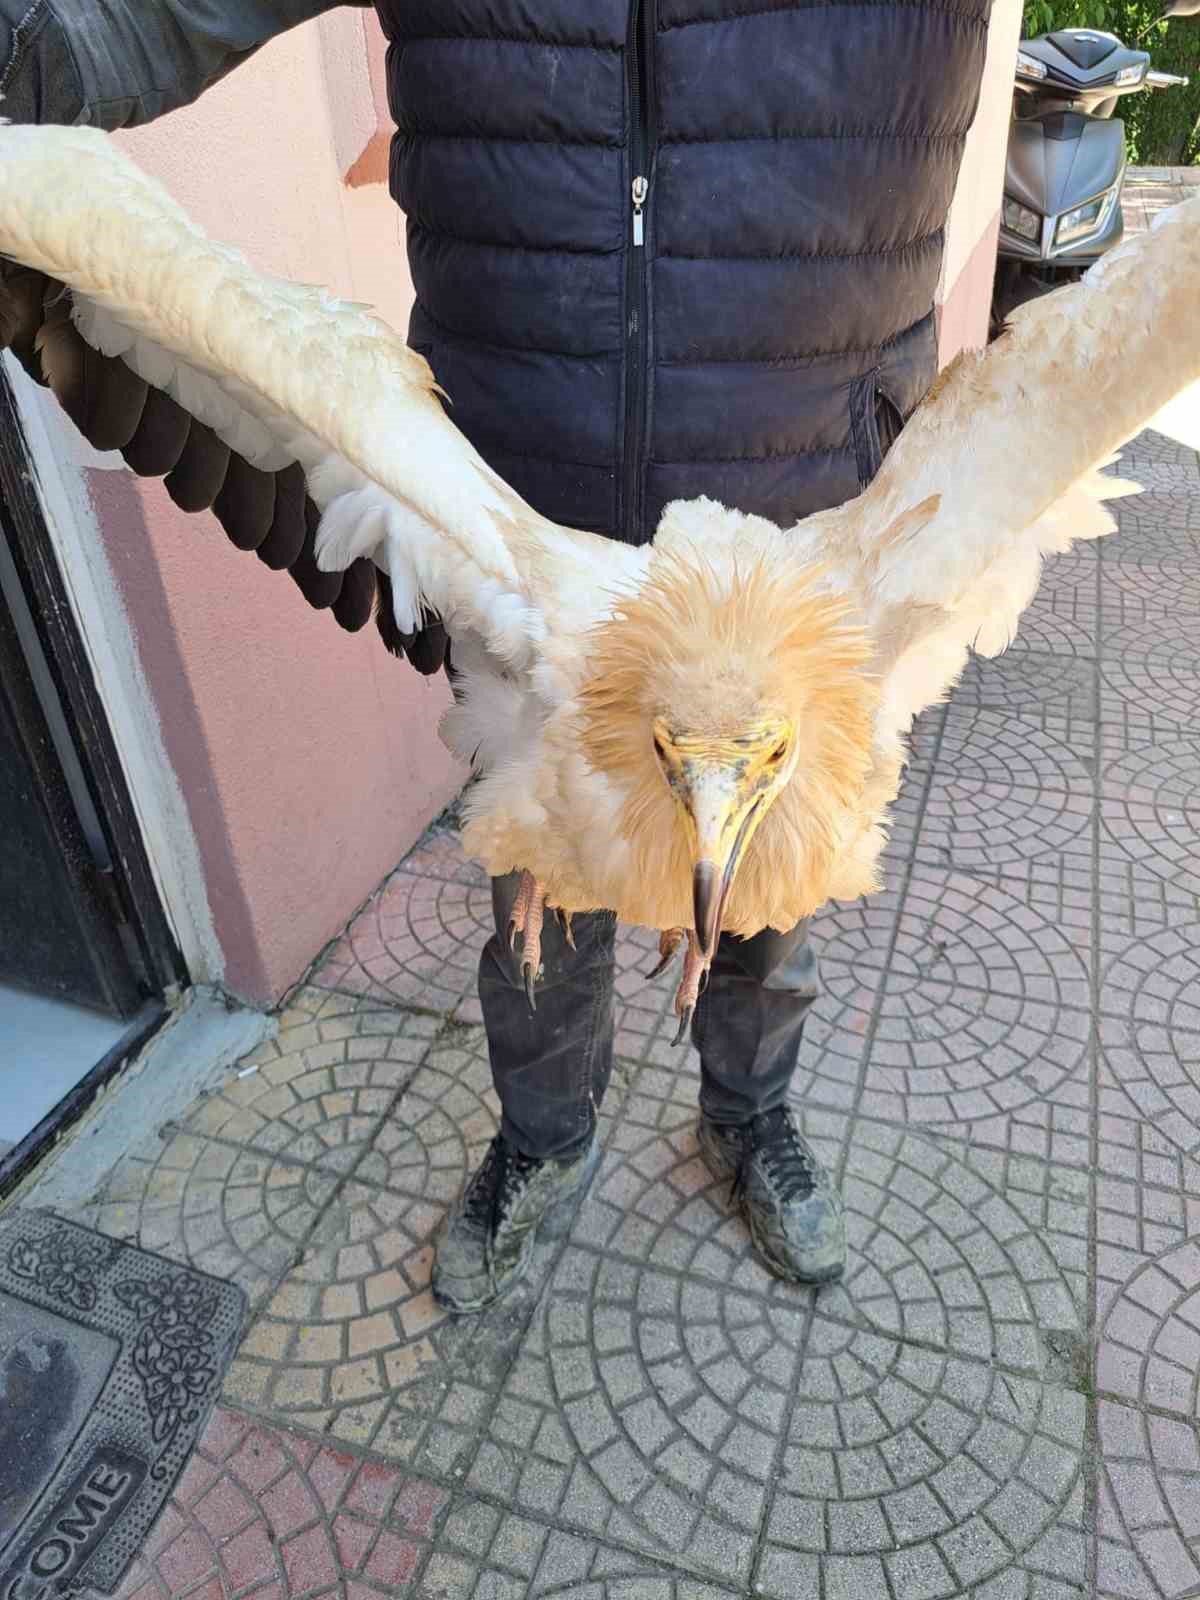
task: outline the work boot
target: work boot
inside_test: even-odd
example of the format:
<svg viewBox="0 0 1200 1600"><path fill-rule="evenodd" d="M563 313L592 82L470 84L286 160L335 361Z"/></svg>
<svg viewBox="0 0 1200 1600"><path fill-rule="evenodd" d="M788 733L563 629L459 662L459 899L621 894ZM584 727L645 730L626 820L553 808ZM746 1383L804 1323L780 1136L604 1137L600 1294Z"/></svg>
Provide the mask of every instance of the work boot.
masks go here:
<svg viewBox="0 0 1200 1600"><path fill-rule="evenodd" d="M578 1156L543 1161L522 1155L498 1133L438 1236L432 1273L432 1289L435 1300L452 1313L464 1314L482 1311L522 1280L530 1263L539 1225L552 1207L575 1196L593 1172L599 1151L595 1139Z"/></svg>
<svg viewBox="0 0 1200 1600"><path fill-rule="evenodd" d="M845 1226L842 1204L828 1174L797 1127L791 1110L783 1107L754 1116L748 1123L724 1127L701 1117L697 1137L704 1161L715 1177L731 1182L730 1197L746 1219L755 1253L771 1273L780 1278L801 1283L829 1283L843 1276L846 1258Z"/></svg>

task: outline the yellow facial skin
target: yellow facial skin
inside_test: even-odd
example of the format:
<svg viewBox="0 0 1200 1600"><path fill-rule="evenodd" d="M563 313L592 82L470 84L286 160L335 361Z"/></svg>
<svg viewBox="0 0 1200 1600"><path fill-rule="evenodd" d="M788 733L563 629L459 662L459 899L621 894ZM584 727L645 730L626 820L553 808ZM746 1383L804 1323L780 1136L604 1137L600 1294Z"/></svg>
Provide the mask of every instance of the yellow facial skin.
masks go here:
<svg viewBox="0 0 1200 1600"><path fill-rule="evenodd" d="M655 751L664 776L684 814L692 845L694 926L703 956L714 955L724 906L741 855L794 766L795 733L789 722L780 716L767 715L734 736L693 734L672 730L661 718L654 723Z"/></svg>

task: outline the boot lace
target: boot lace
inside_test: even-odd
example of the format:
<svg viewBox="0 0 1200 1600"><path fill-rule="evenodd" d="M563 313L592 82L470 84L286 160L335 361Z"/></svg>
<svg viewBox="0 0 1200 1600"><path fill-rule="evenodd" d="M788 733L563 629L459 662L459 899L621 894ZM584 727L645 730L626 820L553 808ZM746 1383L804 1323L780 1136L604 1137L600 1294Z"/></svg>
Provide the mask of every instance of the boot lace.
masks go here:
<svg viewBox="0 0 1200 1600"><path fill-rule="evenodd" d="M788 1108L779 1108L756 1117L749 1126L731 1189L731 1202L745 1193L753 1160L759 1156L781 1204L806 1199L816 1187L817 1170L813 1156L796 1127Z"/></svg>

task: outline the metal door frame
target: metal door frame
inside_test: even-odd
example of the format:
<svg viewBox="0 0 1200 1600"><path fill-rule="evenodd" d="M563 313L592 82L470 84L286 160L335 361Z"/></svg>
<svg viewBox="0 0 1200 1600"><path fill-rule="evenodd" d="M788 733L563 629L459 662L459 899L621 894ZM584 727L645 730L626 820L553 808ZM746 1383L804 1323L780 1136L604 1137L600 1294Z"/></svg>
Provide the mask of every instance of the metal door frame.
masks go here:
<svg viewBox="0 0 1200 1600"><path fill-rule="evenodd" d="M187 970L163 907L123 771L49 533L15 397L6 374L0 368L0 528L9 558L4 594L19 634L23 663L13 678L26 717L40 717L57 756L58 776L34 762L40 780L50 786L65 841L83 848L85 915L94 920L99 953L109 975L115 1008L128 1018L137 1015L145 1003L188 981ZM13 672L12 662L3 661L0 671Z"/></svg>

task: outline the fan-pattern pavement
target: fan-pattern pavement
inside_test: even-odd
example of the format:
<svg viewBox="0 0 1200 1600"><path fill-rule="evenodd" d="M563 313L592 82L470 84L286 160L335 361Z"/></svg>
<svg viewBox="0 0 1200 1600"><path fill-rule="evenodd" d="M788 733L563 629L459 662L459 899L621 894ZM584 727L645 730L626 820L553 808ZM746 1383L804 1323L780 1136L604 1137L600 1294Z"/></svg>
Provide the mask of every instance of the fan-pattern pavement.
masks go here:
<svg viewBox="0 0 1200 1600"><path fill-rule="evenodd" d="M826 982L793 1087L807 1133L841 1177L850 1219L851 1263L845 1284L819 1293L782 1286L760 1270L696 1153L694 1056L671 1049L670 980L645 981L653 940L633 931L620 941L618 1068L603 1119L604 1158L588 1200L541 1242L532 1281L490 1316L450 1322L429 1296L431 1241L448 1206L495 1129L497 1113L473 991L475 956L488 928L489 891L448 830L431 833L363 910L282 1013L278 1036L148 1147L132 1152L80 1219L245 1285L254 1315L219 1408L123 1591L126 1600L311 1600L401 1595L428 1600L794 1600L1069 1600L1177 1600L1200 1593L1200 468L1193 451L1151 432L1128 452L1149 493L1122 508L1120 535L1055 562L1008 656L972 665L949 703L921 719L889 852L888 892L816 919Z"/></svg>

